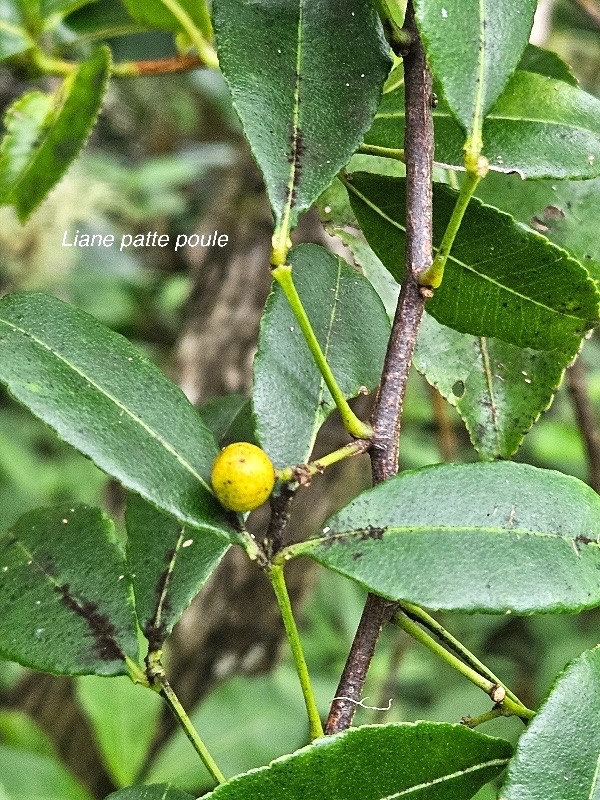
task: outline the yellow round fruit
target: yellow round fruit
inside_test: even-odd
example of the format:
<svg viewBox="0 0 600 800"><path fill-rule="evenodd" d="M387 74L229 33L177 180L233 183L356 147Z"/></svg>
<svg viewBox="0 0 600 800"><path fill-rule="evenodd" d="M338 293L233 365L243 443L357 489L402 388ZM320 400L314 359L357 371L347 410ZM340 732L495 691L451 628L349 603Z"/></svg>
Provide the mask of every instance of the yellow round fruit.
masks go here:
<svg viewBox="0 0 600 800"><path fill-rule="evenodd" d="M266 501L272 492L275 482L275 471L272 463L266 453L258 447L249 443L239 442L228 445L220 452L213 465L211 477L212 486L215 494L223 506L231 510L241 512L256 509Z"/></svg>

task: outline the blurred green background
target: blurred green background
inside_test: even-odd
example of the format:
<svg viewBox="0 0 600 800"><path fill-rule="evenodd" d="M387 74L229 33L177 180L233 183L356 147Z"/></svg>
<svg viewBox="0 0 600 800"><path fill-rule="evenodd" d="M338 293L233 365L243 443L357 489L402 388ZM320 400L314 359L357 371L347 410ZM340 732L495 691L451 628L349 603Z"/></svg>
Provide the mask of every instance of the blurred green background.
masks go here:
<svg viewBox="0 0 600 800"><path fill-rule="evenodd" d="M248 156L223 80L215 73L200 70L180 76L113 81L104 113L87 149L52 195L24 228L18 224L12 209L0 208L0 291L23 289L48 291L96 316L100 321L131 339L170 375L178 374L173 354L183 326L192 279L186 258L171 248L139 250L62 248L63 231L111 233L157 231L172 234L200 230L222 183ZM171 734L161 747L150 750L161 720L159 698L121 679L80 678L76 682L76 697L95 742L96 752L113 786L168 780L199 794L211 787L209 778L183 734ZM264 675L229 677L214 688L192 713L214 757L227 775L237 774L305 744L307 732L302 700L286 646L276 670ZM0 396L0 530L8 529L22 512L39 505L78 501L114 509L114 489L103 474L4 394ZM589 612L576 616L526 618L447 616L443 621L529 705L536 706L567 661L598 642L600 612ZM487 710L489 699L401 633L385 630L374 661L365 693L369 705L391 708L385 711L357 710L356 723L426 719L454 721ZM14 703L15 693L26 677L19 666L0 662L0 800L87 800L100 790L75 779L58 757L57 743ZM317 574L301 616L306 652L323 715L327 712L362 608L363 592L348 581L322 571ZM561 0L548 6L546 47L559 53L571 66L584 88L600 97L600 28L578 3ZM517 459L587 479L586 455L565 387L525 440ZM406 405L401 464L407 469L441 461L438 408L423 378L413 374ZM169 55L172 39L159 33L110 40L117 59ZM584 356L591 402L600 418L600 340L585 343ZM460 418L447 406L447 439L459 462L476 459ZM23 90L25 75L0 69L0 106ZM522 728L520 721L499 719L481 730L516 740ZM478 800L495 798L495 790L486 786Z"/></svg>

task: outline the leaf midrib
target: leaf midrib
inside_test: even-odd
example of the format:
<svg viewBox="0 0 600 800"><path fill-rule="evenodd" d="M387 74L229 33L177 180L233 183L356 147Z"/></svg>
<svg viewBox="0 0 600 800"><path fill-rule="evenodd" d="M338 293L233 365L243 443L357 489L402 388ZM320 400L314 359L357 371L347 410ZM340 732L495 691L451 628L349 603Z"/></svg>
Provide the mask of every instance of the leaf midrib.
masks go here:
<svg viewBox="0 0 600 800"><path fill-rule="evenodd" d="M448 260L453 262L459 267L471 273L481 279L491 284L500 290L511 294L528 303L539 307L561 318L574 320L578 323L582 322L587 323L591 321L586 318L578 317L573 315L553 308L533 298L527 296L506 285L500 283L489 275L479 272L471 266L461 261L454 255L450 253ZM406 229L400 223L390 217L375 203L370 200L365 196L349 182L344 184L364 203L384 220L400 231L405 235ZM440 248L434 248L435 251ZM559 260L558 256L555 262Z"/></svg>
<svg viewBox="0 0 600 800"><path fill-rule="evenodd" d="M423 783L415 785L399 792L388 795L380 800L398 800L409 795L449 781L454 780L468 774L472 774L478 771L494 767L505 767L508 763L509 759L505 758L499 759L500 758L480 763L455 772L447 774Z"/></svg>
<svg viewBox="0 0 600 800"><path fill-rule="evenodd" d="M470 526L430 524L426 525L400 525L380 526L384 536L390 534L394 536L398 535L435 533L454 534L467 533L471 535L482 533L489 535L499 535L508 534L517 538L542 538L560 540L572 546L577 543L577 536L571 536L549 531L537 531L521 528L514 528L468 525ZM359 527L344 531L339 531L290 546L289 551L296 555L300 555L321 545L327 546L335 541L341 541L357 537L367 537L373 528L379 528L375 522L371 527ZM583 542L586 547L593 545L600 548L600 541Z"/></svg>
<svg viewBox="0 0 600 800"><path fill-rule="evenodd" d="M17 332L29 339L56 358L78 375L92 387L97 390L106 398L138 424L171 455L208 491L212 494L211 489L201 476L164 438L110 392L105 389L88 375L56 350L51 347L30 332L1 317L0 323Z"/></svg>

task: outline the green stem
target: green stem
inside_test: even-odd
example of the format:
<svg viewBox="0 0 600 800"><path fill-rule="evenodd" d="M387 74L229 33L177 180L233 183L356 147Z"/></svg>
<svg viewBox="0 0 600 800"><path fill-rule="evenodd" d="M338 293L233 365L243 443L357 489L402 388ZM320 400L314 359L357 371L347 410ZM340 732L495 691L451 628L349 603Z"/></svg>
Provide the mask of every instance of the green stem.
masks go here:
<svg viewBox="0 0 600 800"><path fill-rule="evenodd" d="M275 593L294 660L304 699L309 720L311 741L324 736L322 724L318 711L298 630L295 621L283 572L283 567L273 565L268 568L267 573Z"/></svg>
<svg viewBox="0 0 600 800"><path fill-rule="evenodd" d="M31 51L30 56L33 63L40 71L47 75L53 75L62 77L66 77L74 73L78 69L78 64L51 57L46 54L40 49L37 48Z"/></svg>
<svg viewBox="0 0 600 800"><path fill-rule="evenodd" d="M159 0L173 15L178 21L187 34L190 40L195 47L202 61L209 67L217 69L219 64L216 52L213 48L206 40L192 19L176 0Z"/></svg>
<svg viewBox="0 0 600 800"><path fill-rule="evenodd" d="M127 656L125 656L125 660L130 679L133 683L142 685L147 687L152 688L150 683L144 671L139 667L137 663Z"/></svg>
<svg viewBox="0 0 600 800"><path fill-rule="evenodd" d="M502 716L506 716L505 712L501 706L497 706L475 717L466 716L460 721L467 727L474 728L484 723Z"/></svg>
<svg viewBox="0 0 600 800"><path fill-rule="evenodd" d="M405 153L403 149L390 148L376 145L362 144L358 149L358 153L388 158L405 163Z"/></svg>
<svg viewBox="0 0 600 800"><path fill-rule="evenodd" d="M285 264L276 267L272 272L273 277L281 287L298 322L310 351L333 398L339 411L346 430L353 436L360 439L370 439L372 435L372 429L370 425L360 420L354 413L350 407L335 378L318 341L295 286L292 275L292 269L290 265Z"/></svg>
<svg viewBox="0 0 600 800"><path fill-rule="evenodd" d="M370 443L366 439L361 439L350 443L312 462L305 464L295 465L276 470L276 475L279 480L289 482L298 480L298 476L312 476L323 473L324 469L347 458L364 453L368 448Z"/></svg>
<svg viewBox="0 0 600 800"><path fill-rule="evenodd" d="M451 217L436 255L430 268L419 277L419 284L438 288L442 282L445 266L469 203L483 175L473 172L467 172L465 182L461 188Z"/></svg>
<svg viewBox="0 0 600 800"><path fill-rule="evenodd" d="M497 705L501 706L507 716L512 715L525 719L533 718L535 712L509 697L502 685L487 679L442 646L416 623L402 612L394 616L394 623L423 645L491 697Z"/></svg>
<svg viewBox="0 0 600 800"><path fill-rule="evenodd" d="M206 768L217 784L224 784L227 780L216 764L169 683L161 663L161 652L152 652L147 655L148 675L150 684L157 687L184 731Z"/></svg>
<svg viewBox="0 0 600 800"><path fill-rule="evenodd" d="M521 703L518 697L484 664L455 637L436 620L420 607L406 602L400 602L401 608L408 616L417 621L430 631L450 649L454 652L481 675L489 680L494 684L502 686L505 690L507 695L516 703Z"/></svg>

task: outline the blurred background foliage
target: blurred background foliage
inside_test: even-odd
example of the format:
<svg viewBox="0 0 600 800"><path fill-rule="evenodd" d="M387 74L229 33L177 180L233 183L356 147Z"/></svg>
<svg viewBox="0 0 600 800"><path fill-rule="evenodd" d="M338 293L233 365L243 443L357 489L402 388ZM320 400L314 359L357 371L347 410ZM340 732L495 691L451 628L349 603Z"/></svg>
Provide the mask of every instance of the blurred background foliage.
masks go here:
<svg viewBox="0 0 600 800"><path fill-rule="evenodd" d="M203 232L223 180L249 158L223 80L216 72L197 70L184 75L112 81L104 113L88 147L66 177L25 227L20 226L12 209L0 208L0 291L46 290L80 307L136 343L170 375L177 378L176 348L193 283L186 251L175 253L172 247L133 250L64 248L61 243L64 231L112 234L158 231L162 233ZM135 780L170 781L198 794L211 787L208 776L182 733L156 739L161 720L160 699L122 679L77 678L76 695L111 785L120 787ZM219 682L192 713L214 757L228 776L238 773L305 744L307 733L303 705L291 661L284 646L279 666L267 674L252 676L233 675ZM73 500L115 509L114 489L101 472L3 394L0 398L0 528L7 529L24 510L40 505ZM525 618L449 616L443 621L531 706L537 704L567 661L598 641L598 611L575 616ZM483 712L490 704L484 695L399 632L385 630L370 673L365 703L385 710L358 709L357 723L423 719L454 721ZM94 796L61 765L54 740L13 704L13 694L25 672L14 664L0 663L0 799L5 800L72 800ZM324 716L335 689L363 604L361 589L325 571L318 573L303 609L302 628L308 660ZM476 459L460 418L415 373L411 381L405 411L401 458L404 469L439 462L451 450L455 461ZM571 66L584 88L600 97L600 20L590 13L588 0L546 2L540 44L559 53ZM588 479L585 450L567 390L562 386L552 406L526 438L517 459ZM109 39L117 60L167 56L173 52L172 36L147 32ZM588 340L583 352L591 401L600 419L600 342ZM66 54L76 32L84 37L83 50L98 36L85 13L74 12L60 31ZM4 107L22 91L28 77L16 68L0 70L0 106ZM516 740L522 723L500 718L482 729ZM127 22L118 0L110 0L116 19ZM483 800L496 796L488 786L477 797Z"/></svg>

